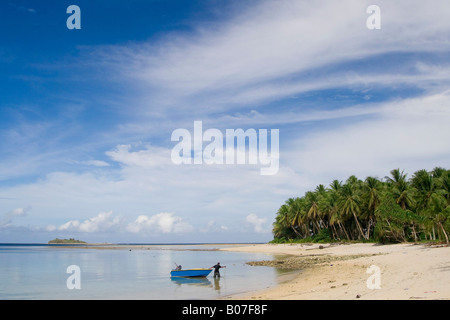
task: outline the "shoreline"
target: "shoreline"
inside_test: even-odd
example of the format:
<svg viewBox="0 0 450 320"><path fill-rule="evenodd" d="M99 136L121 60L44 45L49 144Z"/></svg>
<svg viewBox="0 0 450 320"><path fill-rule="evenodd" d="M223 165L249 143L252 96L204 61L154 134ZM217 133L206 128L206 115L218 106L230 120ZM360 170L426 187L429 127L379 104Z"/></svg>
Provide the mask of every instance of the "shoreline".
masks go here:
<svg viewBox="0 0 450 320"><path fill-rule="evenodd" d="M252 245L254 244L238 243L215 243L207 244L209 243L191 244L170 244L126 244L104 243L88 243L84 244L44 244L43 246L62 248L92 249L121 250L163 250L186 251L217 251L231 247Z"/></svg>
<svg viewBox="0 0 450 320"><path fill-rule="evenodd" d="M185 249L183 244L102 244L85 245L81 244L67 246L61 245L46 245L61 248L141 250L153 250L224 251L248 253L261 253L273 256L273 260L246 261L257 273L260 265L284 270L277 275L278 282L271 287L255 290L247 290L218 298L222 300L386 300L409 300L414 299L437 300L450 300L450 246L437 244L415 243L407 243L383 245L371 243L293 244L239 244L235 243L229 244L189 244ZM376 276L377 271L370 266L375 266L379 271L380 288L368 287L376 282L367 282Z"/></svg>
<svg viewBox="0 0 450 320"><path fill-rule="evenodd" d="M383 245L368 243L355 243L353 244L259 244L247 246L238 246L220 249L226 251L234 251L254 253L268 253L284 257L269 262L255 262L254 268L258 268L257 264L278 267L295 267L300 269L298 273L290 279L281 281L275 287L228 296L223 299L262 300L398 300L423 299L427 300L442 299L450 299L450 246L445 246L409 243ZM376 288L378 274L380 288Z"/></svg>

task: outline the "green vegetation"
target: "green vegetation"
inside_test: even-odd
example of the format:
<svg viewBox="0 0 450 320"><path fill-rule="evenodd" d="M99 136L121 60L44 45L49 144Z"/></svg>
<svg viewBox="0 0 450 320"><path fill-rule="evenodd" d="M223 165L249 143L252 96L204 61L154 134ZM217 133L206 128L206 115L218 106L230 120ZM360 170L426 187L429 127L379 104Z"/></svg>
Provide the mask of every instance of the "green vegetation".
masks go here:
<svg viewBox="0 0 450 320"><path fill-rule="evenodd" d="M57 238L53 240L51 240L47 243L50 244L82 244L86 243L86 242L79 240L77 240L73 238L65 239L61 239Z"/></svg>
<svg viewBox="0 0 450 320"><path fill-rule="evenodd" d="M449 243L450 221L450 170L437 167L430 172L423 170L416 171L411 178L407 180L407 175L398 169L392 170L389 175L383 179L368 177L363 181L354 176L349 177L344 183L335 179L328 187L319 184L314 191L308 191L303 197L289 198L278 210L273 227L274 243L285 242L322 242L345 241L374 241L384 243L391 243L413 241L437 241Z"/></svg>

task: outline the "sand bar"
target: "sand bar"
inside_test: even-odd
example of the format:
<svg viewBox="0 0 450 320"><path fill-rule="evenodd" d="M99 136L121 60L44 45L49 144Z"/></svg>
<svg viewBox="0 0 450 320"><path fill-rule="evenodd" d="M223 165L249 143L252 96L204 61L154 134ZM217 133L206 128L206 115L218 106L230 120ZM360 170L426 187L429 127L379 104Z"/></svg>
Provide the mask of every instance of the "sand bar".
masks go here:
<svg viewBox="0 0 450 320"><path fill-rule="evenodd" d="M284 255L283 260L297 261L315 258L317 262L310 264L293 279L281 283L275 287L253 292L227 297L229 299L288 300L292 299L299 300L359 300L395 300L424 299L428 300L441 299L450 299L450 246L444 246L406 243L408 244L380 245L367 243L363 244L318 245L296 244L260 244L225 248L220 250L247 252L270 253L278 255ZM377 267L369 269L372 265ZM376 288L378 283L380 288Z"/></svg>

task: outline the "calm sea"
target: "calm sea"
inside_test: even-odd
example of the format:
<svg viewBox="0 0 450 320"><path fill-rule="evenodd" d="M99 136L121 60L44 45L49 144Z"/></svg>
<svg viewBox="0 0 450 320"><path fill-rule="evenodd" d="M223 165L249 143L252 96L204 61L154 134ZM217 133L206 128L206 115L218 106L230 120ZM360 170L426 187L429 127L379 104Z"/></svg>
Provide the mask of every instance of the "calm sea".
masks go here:
<svg viewBox="0 0 450 320"><path fill-rule="evenodd" d="M139 245L111 247L91 247L87 248L74 246L22 245L0 244L0 299L43 299L47 300L58 299L168 299L172 300L193 299L215 299L229 295L272 286L278 283L279 275L277 270L269 267L249 266L245 262L255 260L269 260L275 258L270 255L223 251L215 250L227 245ZM219 262L228 268L221 269L221 279L213 279L213 273L202 279L170 278L170 270L174 268L176 263L188 268L210 267ZM69 266L77 266L78 271L67 270ZM79 284L80 288L72 288L75 284Z"/></svg>

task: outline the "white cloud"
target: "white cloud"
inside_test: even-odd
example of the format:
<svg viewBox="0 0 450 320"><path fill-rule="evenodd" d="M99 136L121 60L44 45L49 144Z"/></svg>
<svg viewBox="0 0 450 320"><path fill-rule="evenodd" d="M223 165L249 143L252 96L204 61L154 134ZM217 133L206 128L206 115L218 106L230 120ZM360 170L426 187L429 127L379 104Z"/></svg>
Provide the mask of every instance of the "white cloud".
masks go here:
<svg viewBox="0 0 450 320"><path fill-rule="evenodd" d="M259 218L256 214L252 213L248 215L247 216L245 220L248 223L252 225L254 231L258 233L267 232L269 231L264 228L264 224L267 222L267 218Z"/></svg>
<svg viewBox="0 0 450 320"><path fill-rule="evenodd" d="M128 144L129 145L118 145L114 150L106 152L106 153L111 159L124 165L131 166L135 166L139 167L146 168L171 164L170 151L164 148L151 146L145 146L145 149L137 150L132 152L132 145Z"/></svg>
<svg viewBox="0 0 450 320"><path fill-rule="evenodd" d="M193 231L193 227L188 223L184 221L181 217L176 216L172 213L160 213L152 216L141 215L133 222L129 223L126 228L126 230L132 233L188 233Z"/></svg>
<svg viewBox="0 0 450 320"><path fill-rule="evenodd" d="M29 8L21 5L17 5L13 3L10 3L9 5L14 8L18 10L19 11L31 13L33 13L33 14L37 12L34 8Z"/></svg>
<svg viewBox="0 0 450 320"><path fill-rule="evenodd" d="M110 231L114 228L119 226L120 220L118 217L112 217L112 211L108 212L101 212L96 216L90 219L85 220L81 222L77 220L71 220L58 227L58 231L67 231L84 232L89 233L103 231ZM53 229L52 226L49 226L50 229Z"/></svg>
<svg viewBox="0 0 450 320"><path fill-rule="evenodd" d="M62 231L73 231L90 233L95 232L104 231L104 232L124 230L133 233L188 233L193 231L193 227L181 218L171 213L160 213L152 216L142 215L138 216L133 222L127 223L118 217L113 217L112 211L108 212L102 212L94 217L81 222L78 220L71 220L58 227L57 230ZM48 226L46 230L54 230L54 226Z"/></svg>
<svg viewBox="0 0 450 320"><path fill-rule="evenodd" d="M15 209L10 213L14 216L22 216L26 215L26 212L30 209L28 208L17 208Z"/></svg>
<svg viewBox="0 0 450 320"><path fill-rule="evenodd" d="M100 167L106 167L110 166L110 164L104 161L100 160L86 160L88 161L83 161L82 164L93 166Z"/></svg>
<svg viewBox="0 0 450 320"><path fill-rule="evenodd" d="M49 225L45 227L44 230L48 232L52 232L57 230L57 227L53 225Z"/></svg>
<svg viewBox="0 0 450 320"><path fill-rule="evenodd" d="M218 225L218 224L216 220L211 220L209 221L208 222L206 228L201 228L200 231L204 233L213 233L227 231L229 228L225 225Z"/></svg>
<svg viewBox="0 0 450 320"><path fill-rule="evenodd" d="M10 226L13 220L17 217L22 217L27 215L27 213L31 208L32 207L29 207L25 208L17 208L5 213L1 216L0 217L0 228Z"/></svg>
<svg viewBox="0 0 450 320"><path fill-rule="evenodd" d="M338 177L335 175L360 175L364 178L368 175L379 175L383 177L392 169L401 168L412 174L414 170L423 169L431 169L435 166L450 167L450 125L450 91L435 95L387 102L380 105L378 115L362 121L348 121L343 124L311 134L292 143L288 165L308 176L314 177L316 182L325 184ZM325 177L329 179L325 181L317 181Z"/></svg>

